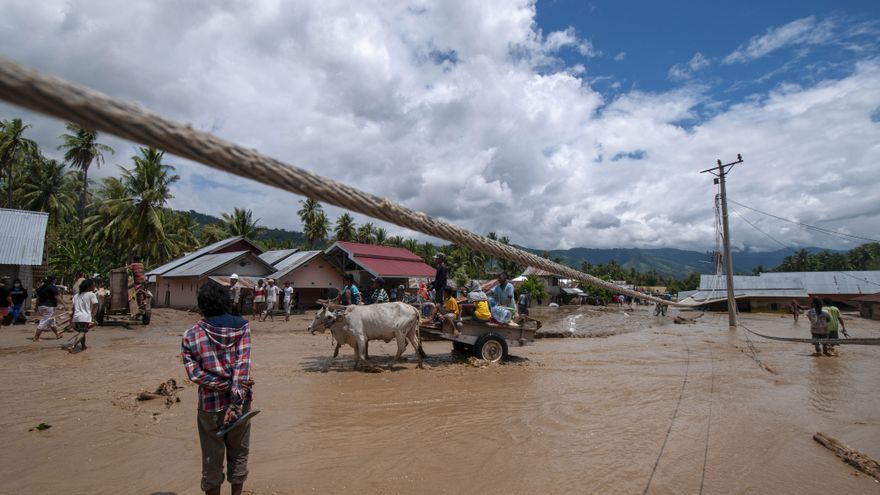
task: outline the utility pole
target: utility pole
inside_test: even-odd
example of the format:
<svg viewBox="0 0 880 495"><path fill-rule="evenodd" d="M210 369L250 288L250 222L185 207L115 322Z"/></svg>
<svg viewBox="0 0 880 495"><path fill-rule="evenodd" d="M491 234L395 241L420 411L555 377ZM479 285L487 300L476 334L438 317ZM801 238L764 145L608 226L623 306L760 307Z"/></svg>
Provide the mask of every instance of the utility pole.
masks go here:
<svg viewBox="0 0 880 495"><path fill-rule="evenodd" d="M720 195L722 214L723 255L726 275L726 287L728 303L729 324L730 330L735 330L737 325L736 316L736 306L734 290L733 273L733 266L731 252L731 248L726 191L726 175L733 166L743 162L741 155L737 153L737 160L723 165L721 159L717 160L717 167L701 171L700 173L710 173L715 176L714 183L720 185Z"/></svg>

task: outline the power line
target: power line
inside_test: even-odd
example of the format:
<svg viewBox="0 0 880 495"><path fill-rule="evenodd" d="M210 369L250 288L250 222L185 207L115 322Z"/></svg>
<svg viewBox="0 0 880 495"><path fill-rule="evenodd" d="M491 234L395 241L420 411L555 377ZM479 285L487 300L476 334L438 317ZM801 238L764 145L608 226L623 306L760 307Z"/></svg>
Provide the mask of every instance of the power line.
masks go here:
<svg viewBox="0 0 880 495"><path fill-rule="evenodd" d="M756 230L795 254L799 252L790 246L788 246L771 235L763 231L750 221L734 208L730 208L736 215L747 223ZM870 281L870 280L861 278L847 272L838 270L829 270L868 284L880 286L880 284Z"/></svg>
<svg viewBox="0 0 880 495"><path fill-rule="evenodd" d="M880 240L856 235L848 234L807 224L768 213L738 202L734 200L728 200L730 202L758 213L783 221L798 225L809 230L813 230L830 235L846 238L880 243Z"/></svg>

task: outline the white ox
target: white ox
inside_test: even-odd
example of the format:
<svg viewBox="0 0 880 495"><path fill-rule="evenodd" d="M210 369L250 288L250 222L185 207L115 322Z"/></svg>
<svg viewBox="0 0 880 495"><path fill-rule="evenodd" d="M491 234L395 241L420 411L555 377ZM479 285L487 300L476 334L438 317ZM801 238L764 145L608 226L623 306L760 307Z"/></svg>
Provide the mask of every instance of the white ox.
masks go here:
<svg viewBox="0 0 880 495"><path fill-rule="evenodd" d="M398 347L396 355L390 367L399 360L408 343L413 345L418 357L418 367L422 368L425 355L420 342L419 329L420 314L416 308L401 302L383 303L363 306L359 305L344 306L322 302L322 308L319 310L309 328L311 335L329 328L337 344L332 358L337 357L340 348L343 343L350 345L355 350L355 369L363 361L368 364L368 340L381 340L387 343L395 339Z"/></svg>

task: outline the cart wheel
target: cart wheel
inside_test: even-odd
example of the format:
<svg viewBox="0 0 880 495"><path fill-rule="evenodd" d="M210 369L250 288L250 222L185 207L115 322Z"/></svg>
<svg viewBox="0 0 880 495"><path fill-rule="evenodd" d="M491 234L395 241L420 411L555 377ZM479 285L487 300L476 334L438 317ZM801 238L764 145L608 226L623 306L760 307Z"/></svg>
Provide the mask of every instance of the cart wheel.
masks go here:
<svg viewBox="0 0 880 495"><path fill-rule="evenodd" d="M98 309L95 318L97 325L102 326L104 325L105 315L105 309L103 304L101 304Z"/></svg>
<svg viewBox="0 0 880 495"><path fill-rule="evenodd" d="M145 325L149 325L151 318L151 310L147 309L142 315L142 324Z"/></svg>
<svg viewBox="0 0 880 495"><path fill-rule="evenodd" d="M504 338L494 333L487 333L478 339L474 347L474 352L476 357L493 363L499 361L508 354L508 349L507 344Z"/></svg>

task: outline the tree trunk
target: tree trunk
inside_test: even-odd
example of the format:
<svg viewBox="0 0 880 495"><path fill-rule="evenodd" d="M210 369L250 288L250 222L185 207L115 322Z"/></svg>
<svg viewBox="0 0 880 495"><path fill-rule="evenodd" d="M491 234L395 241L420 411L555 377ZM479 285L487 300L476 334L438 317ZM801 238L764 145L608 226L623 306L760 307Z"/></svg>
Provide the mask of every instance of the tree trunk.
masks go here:
<svg viewBox="0 0 880 495"><path fill-rule="evenodd" d="M8 174L7 195L7 202L6 207L13 210L13 165L11 160L7 165Z"/></svg>
<svg viewBox="0 0 880 495"><path fill-rule="evenodd" d="M828 436L823 433L819 432L812 436L814 440L830 450L846 463L860 471L872 477L876 480L880 481L880 463L864 454L852 449L838 440Z"/></svg>
<svg viewBox="0 0 880 495"><path fill-rule="evenodd" d="M83 182L82 189L80 193L79 210L79 220L82 225L84 221L86 203L88 184L88 166L83 168Z"/></svg>

